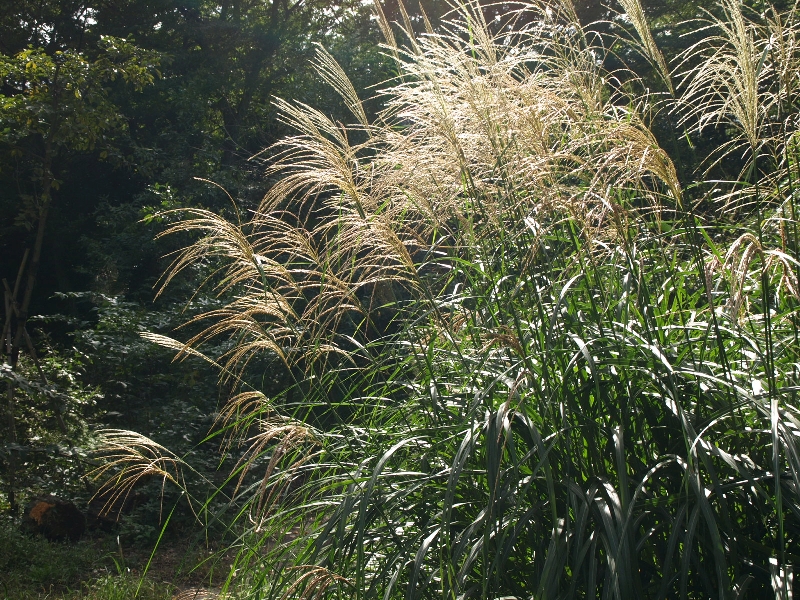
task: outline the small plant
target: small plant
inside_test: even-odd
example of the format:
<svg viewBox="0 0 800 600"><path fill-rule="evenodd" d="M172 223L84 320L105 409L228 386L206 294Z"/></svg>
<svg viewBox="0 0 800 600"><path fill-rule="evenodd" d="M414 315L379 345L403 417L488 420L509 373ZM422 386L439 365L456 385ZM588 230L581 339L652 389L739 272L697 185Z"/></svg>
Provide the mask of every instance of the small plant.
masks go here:
<svg viewBox="0 0 800 600"><path fill-rule="evenodd" d="M173 597L171 586L147 581L143 586L138 577L122 574L120 575L107 575L89 583L85 584L82 591L72 596L77 600L169 600Z"/></svg>

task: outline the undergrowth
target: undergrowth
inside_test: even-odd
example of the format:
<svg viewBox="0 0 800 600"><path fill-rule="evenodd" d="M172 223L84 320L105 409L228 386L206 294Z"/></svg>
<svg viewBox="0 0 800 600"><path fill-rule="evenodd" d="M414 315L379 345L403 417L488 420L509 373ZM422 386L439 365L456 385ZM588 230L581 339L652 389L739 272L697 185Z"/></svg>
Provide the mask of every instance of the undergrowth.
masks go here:
<svg viewBox="0 0 800 600"><path fill-rule="evenodd" d="M11 520L0 523L0 597L4 600L36 600L45 599L84 600L168 600L172 597L172 585L159 583L150 579L142 580L139 576L130 573L121 560L103 552L97 545L85 540L78 543L52 542L40 537L23 534Z"/></svg>

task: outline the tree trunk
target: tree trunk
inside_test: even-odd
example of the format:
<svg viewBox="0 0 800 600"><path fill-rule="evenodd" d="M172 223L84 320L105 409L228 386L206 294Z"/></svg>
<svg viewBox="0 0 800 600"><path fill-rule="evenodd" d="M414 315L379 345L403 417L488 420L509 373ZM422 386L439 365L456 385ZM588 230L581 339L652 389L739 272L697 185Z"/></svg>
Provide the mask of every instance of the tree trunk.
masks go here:
<svg viewBox="0 0 800 600"><path fill-rule="evenodd" d="M28 254L26 250L14 290L6 303L8 327L7 334L10 344L5 341L9 364L12 370L16 370L22 345L26 340L26 323L40 263L44 236L51 199L50 191L53 181L52 166L53 138L51 134L46 141L43 163L42 189L37 230L30 264L27 269L27 275L22 302L18 306L16 301L19 285L25 270ZM13 447L17 442L15 422L15 383L9 379L7 391L7 424L9 431L9 440L12 446L9 452L8 465L8 500L12 514L17 514L18 508L15 494L17 467L17 452Z"/></svg>

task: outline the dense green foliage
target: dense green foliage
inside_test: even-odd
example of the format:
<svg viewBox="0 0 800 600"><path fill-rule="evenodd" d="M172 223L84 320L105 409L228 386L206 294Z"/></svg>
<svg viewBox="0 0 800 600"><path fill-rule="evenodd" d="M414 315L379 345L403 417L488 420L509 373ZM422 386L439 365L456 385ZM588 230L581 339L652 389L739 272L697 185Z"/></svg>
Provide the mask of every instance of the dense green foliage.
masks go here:
<svg viewBox="0 0 800 600"><path fill-rule="evenodd" d="M751 13L729 0L707 22L709 33L679 57L677 71L670 70L636 2L624 2L631 29L610 46L581 26L567 2L557 11L532 8L531 27L497 38L474 7L464 5L443 36L408 36L408 46L391 46L401 77L386 93L386 110L370 121L339 66L322 50L316 58L317 72L342 95L356 121L346 130L305 104L285 102L279 106L297 133L280 144L274 184L250 220L227 221L208 211L190 210L166 232L200 233L167 273L166 281L197 261L219 262L217 289L229 303L192 321L210 323L185 345L156 335L149 338L189 355L220 335L237 343L213 360L225 379L243 386L219 419L231 441L247 448L231 477L239 482L231 502L243 502L238 574L247 597L617 597L786 597L798 544L797 283L795 110L797 56L794 41L794 14ZM682 138L712 127L725 129L727 142L705 160L706 169L736 169L734 182L683 180L647 125L657 113L668 117ZM117 465L127 461L131 479L147 467L180 484L184 461L127 433L109 433L106 443ZM267 397L246 377L250 360L271 352L292 370L298 382L284 394ZM607 70L621 55L626 44L651 64L665 94L652 95L629 70ZM696 206L721 208L722 217L698 212Z"/></svg>
<svg viewBox="0 0 800 600"><path fill-rule="evenodd" d="M4 417L2 455L10 488L44 491L34 471L46 468L47 461L29 458L52 456L53 445L85 444L75 417L123 422L152 434L164 433L163 421L188 421L205 432L204 417L215 410L219 395L214 374L202 373L193 365L171 367L164 352L156 360L137 335L138 328L169 330L180 322L180 307L167 297L153 307L153 287L165 263L158 262L171 249L152 240L163 224L151 217L155 210L195 204L223 210L229 200L216 188L195 178L212 178L249 204L260 194L260 163L249 158L280 137L283 127L274 117L272 93L287 93L316 102L323 99L304 58L321 39L358 63L364 86L386 77L366 10L350 3L229 2L224 5L121 1L101 4L55 0L4 4L0 10L0 277L7 280L12 302L4 307L4 358L22 385L11 409L19 423L13 428ZM54 386L32 361L17 366L19 353L28 354L28 336L41 354L64 352L53 360L75 364L71 376L98 393L99 405L88 410L62 405L74 384ZM186 431L168 433L163 441L190 443ZM24 396L38 385L40 398ZM30 322L30 314L46 315ZM42 425L51 430L42 438Z"/></svg>
<svg viewBox="0 0 800 600"><path fill-rule="evenodd" d="M95 315L69 333L76 354L52 351L42 364L81 376L65 385L74 414L92 415L73 399L102 407L93 417L114 427L90 439L76 417L60 433L99 447L91 463L119 497L150 487L149 522L130 535L159 539L169 522L198 521L236 557L225 591L242 598L790 598L794 566L800 558L799 356L800 246L797 209L800 22L795 7L723 0L707 13L694 2L646 3L623 0L610 9L564 0L487 6L460 3L448 17L435 1L410 14L400 2L374 7L374 18L353 6L232 2L178 8L131 3L81 16L92 48L69 53L87 65L102 65L104 43L129 48L147 87L102 87L102 102L81 104L93 115L129 113L113 128L117 168L133 167L138 181L124 200L96 200L94 218L107 239L86 234L86 265L106 265L91 294L69 294L75 316L92 301ZM18 391L40 399L39 414L61 414L45 404L57 394L28 360L3 370ZM159 249L173 250L155 306L143 309L141 281L155 283ZM33 478L43 464L18 464L22 446L6 443L6 473ZM43 421L18 433L28 442L54 443L53 422ZM145 13L133 40L119 38L126 9ZM65 172L92 141L60 154ZM12 58L26 69L34 50ZM266 146L262 163L243 160ZM146 274L135 266L148 255Z"/></svg>

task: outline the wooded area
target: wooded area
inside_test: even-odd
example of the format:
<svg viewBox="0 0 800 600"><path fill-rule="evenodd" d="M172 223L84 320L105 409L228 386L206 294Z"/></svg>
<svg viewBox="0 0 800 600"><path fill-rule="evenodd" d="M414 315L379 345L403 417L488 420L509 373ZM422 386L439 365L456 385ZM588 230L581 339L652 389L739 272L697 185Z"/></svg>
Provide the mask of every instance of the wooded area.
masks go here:
<svg viewBox="0 0 800 600"><path fill-rule="evenodd" d="M800 99L800 6L797 2L657 0L488 2L321 0L8 0L0 4L0 273L4 289L0 485L0 594L7 598L168 598L193 583L223 598L790 598L800 551L800 264L797 203ZM184 580L158 570L181 546Z"/></svg>

